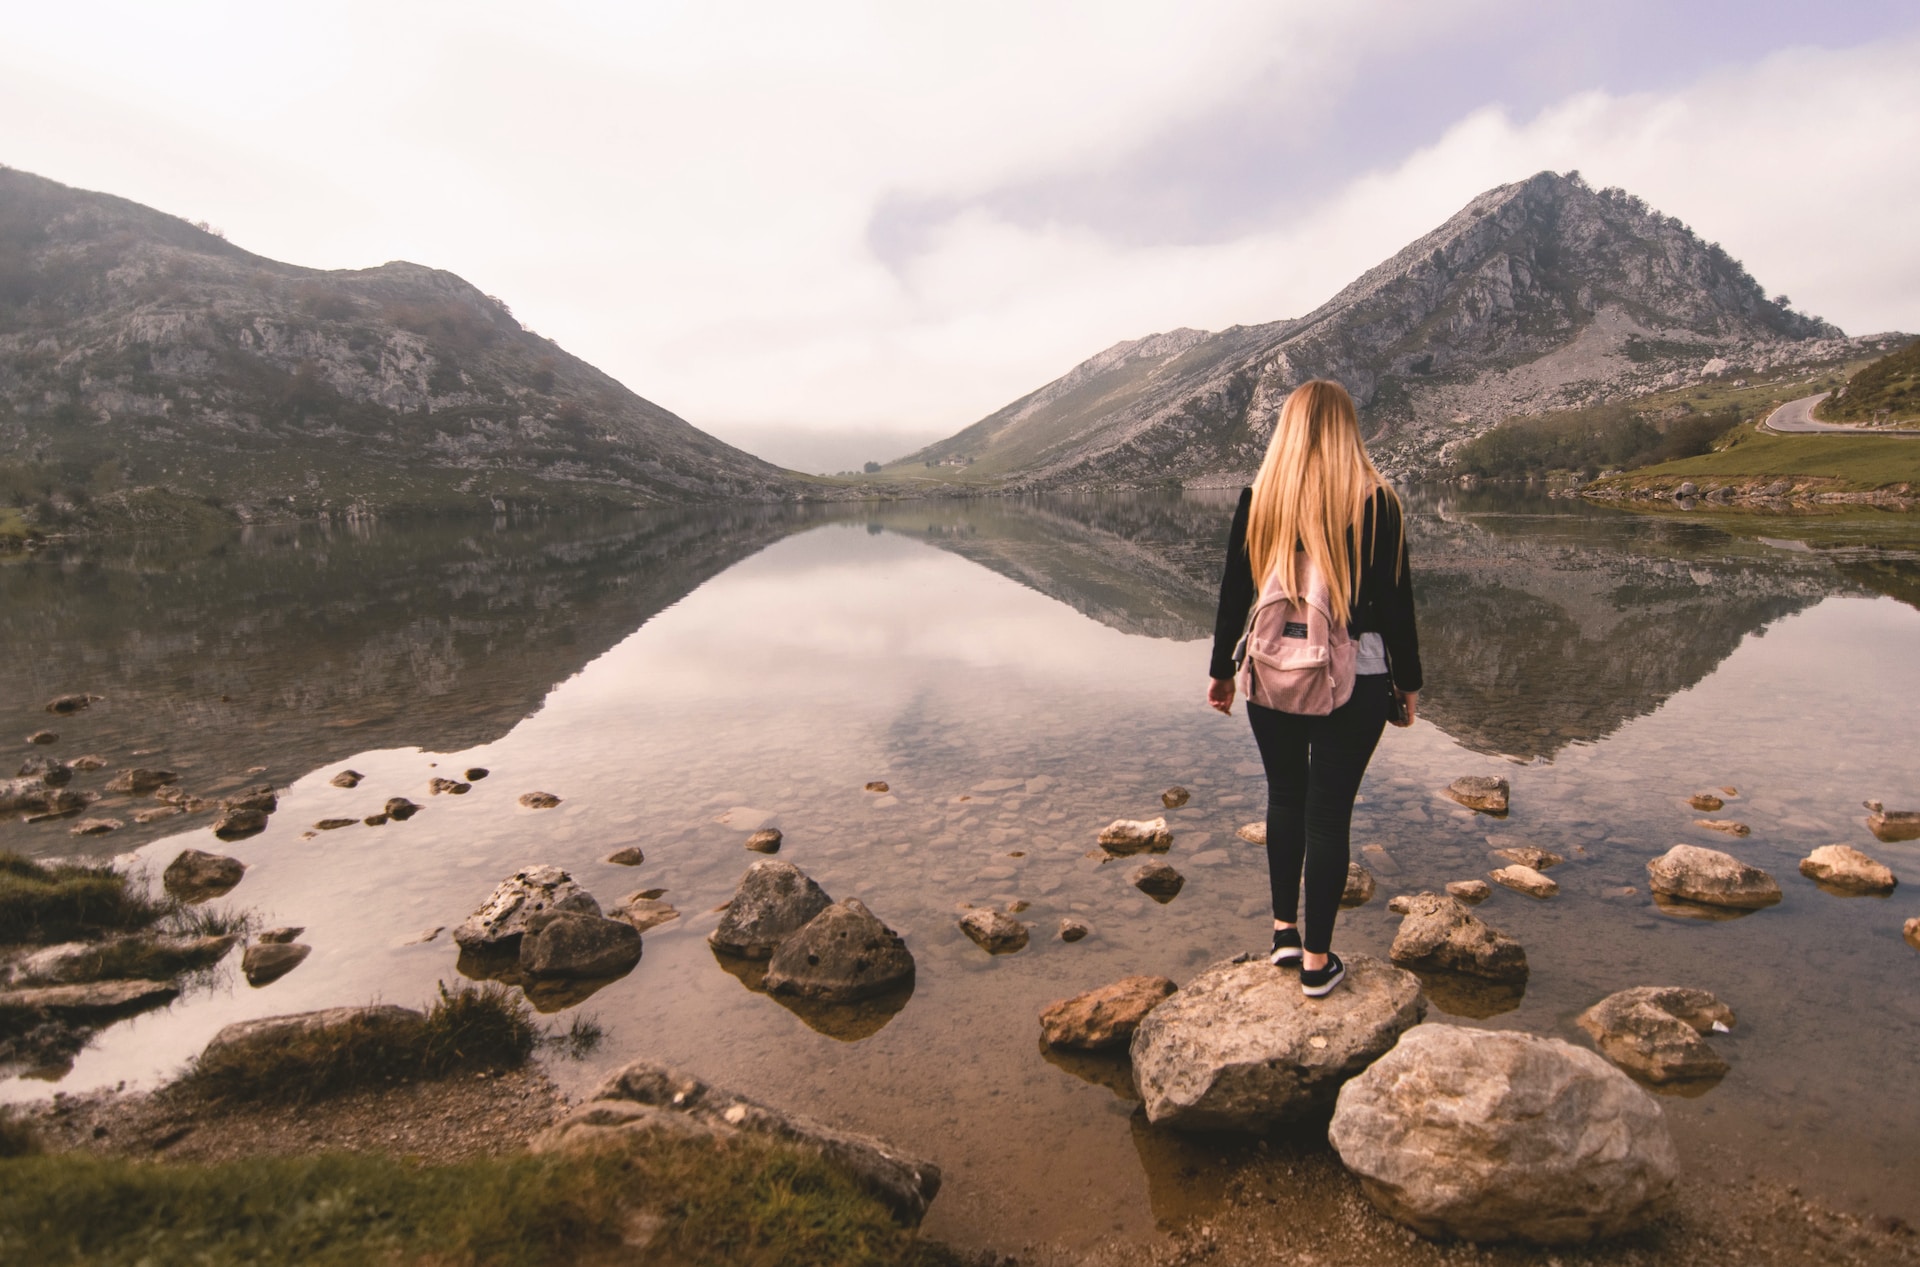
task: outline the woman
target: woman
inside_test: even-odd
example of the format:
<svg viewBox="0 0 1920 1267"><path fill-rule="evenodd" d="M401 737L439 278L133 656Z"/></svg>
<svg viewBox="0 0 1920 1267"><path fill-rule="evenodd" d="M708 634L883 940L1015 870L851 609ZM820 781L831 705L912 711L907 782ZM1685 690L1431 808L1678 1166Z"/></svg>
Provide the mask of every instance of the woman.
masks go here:
<svg viewBox="0 0 1920 1267"><path fill-rule="evenodd" d="M1307 559L1327 581L1333 616L1357 642L1353 694L1325 716L1279 712L1248 701L1249 718L1268 778L1267 845L1274 917L1271 963L1298 966L1304 995L1321 998L1338 985L1346 969L1330 945L1348 869L1352 807L1367 765L1390 716L1401 727L1412 725L1422 680L1401 504L1366 456L1351 398L1338 383L1316 379L1289 394L1254 485L1242 493L1231 528L1220 593L1207 699L1212 708L1229 714L1236 694L1234 653L1257 593L1276 568L1288 594L1302 593ZM1303 870L1306 912L1300 918Z"/></svg>

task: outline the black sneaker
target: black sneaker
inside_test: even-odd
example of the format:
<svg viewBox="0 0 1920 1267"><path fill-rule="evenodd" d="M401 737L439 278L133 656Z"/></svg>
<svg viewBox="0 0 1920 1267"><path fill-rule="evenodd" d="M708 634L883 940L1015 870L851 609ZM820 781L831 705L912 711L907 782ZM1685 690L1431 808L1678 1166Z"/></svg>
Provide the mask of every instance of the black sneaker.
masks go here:
<svg viewBox="0 0 1920 1267"><path fill-rule="evenodd" d="M1276 966L1298 966L1302 956L1302 942L1297 926L1286 929L1274 929L1272 947L1268 962Z"/></svg>
<svg viewBox="0 0 1920 1267"><path fill-rule="evenodd" d="M1310 998L1318 998L1329 994L1345 976L1345 966L1336 953L1329 952L1326 965L1319 970L1301 968L1300 977L1303 994Z"/></svg>

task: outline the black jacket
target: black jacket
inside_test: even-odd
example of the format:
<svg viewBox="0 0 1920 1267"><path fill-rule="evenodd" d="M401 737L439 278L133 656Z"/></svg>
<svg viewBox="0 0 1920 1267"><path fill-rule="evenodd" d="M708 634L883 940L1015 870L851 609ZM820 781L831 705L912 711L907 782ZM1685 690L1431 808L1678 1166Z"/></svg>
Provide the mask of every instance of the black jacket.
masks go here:
<svg viewBox="0 0 1920 1267"><path fill-rule="evenodd" d="M1397 500L1382 489L1374 495L1373 513L1362 518L1359 595L1348 627L1351 635L1377 631L1383 638L1395 686L1404 692L1421 690L1423 681L1404 528ZM1247 534L1252 492L1248 487L1241 494L1231 526L1222 578L1209 676L1223 680L1234 675L1232 656L1257 593L1247 549ZM1373 550L1376 531L1385 542L1399 541L1398 560L1391 550Z"/></svg>

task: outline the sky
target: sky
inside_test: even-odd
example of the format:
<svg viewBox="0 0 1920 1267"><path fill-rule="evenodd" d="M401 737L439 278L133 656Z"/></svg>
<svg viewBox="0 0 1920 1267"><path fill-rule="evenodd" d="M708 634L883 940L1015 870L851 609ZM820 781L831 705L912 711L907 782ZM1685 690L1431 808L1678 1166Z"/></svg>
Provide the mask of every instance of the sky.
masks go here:
<svg viewBox="0 0 1920 1267"><path fill-rule="evenodd" d="M1920 328L1920 5L1911 0L1341 0L855 2L380 0L0 3L0 163L212 223L250 251L311 267L356 268L400 258L451 270L507 302L521 321L702 428L788 466L825 471L891 457L966 426L1115 342L1182 326L1212 329L1302 315L1483 190L1550 168L1630 190L1741 258L1766 289L1857 334Z"/></svg>

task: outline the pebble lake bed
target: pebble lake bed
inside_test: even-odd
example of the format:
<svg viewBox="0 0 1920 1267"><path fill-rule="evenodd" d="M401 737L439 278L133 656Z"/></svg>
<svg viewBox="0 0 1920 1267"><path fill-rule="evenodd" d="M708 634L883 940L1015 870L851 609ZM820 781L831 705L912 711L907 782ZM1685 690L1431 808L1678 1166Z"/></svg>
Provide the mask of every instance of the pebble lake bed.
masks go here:
<svg viewBox="0 0 1920 1267"><path fill-rule="evenodd" d="M1037 1019L1046 1005L1130 976L1191 980L1267 940L1265 857L1238 832L1263 816L1264 784L1244 717L1220 718L1200 698L1230 496L1193 493L679 514L629 520L254 530L234 541L65 544L0 566L0 690L18 757L102 758L68 786L101 796L71 819L0 825L0 847L38 858L120 859L159 877L186 848L234 857L247 869L216 904L298 932L307 956L255 987L232 959L168 1004L101 1029L69 1062L7 1070L0 1101L163 1082L230 1022L370 1001L415 1005L478 967L452 936L506 877L557 866L610 911L632 894L651 906L638 963L618 978L525 986L550 1019L592 1015L606 1036L584 1059L548 1059L545 1072L577 1102L628 1061L644 1058L934 1160L946 1178L923 1229L953 1244L1091 1254L1115 1243L1185 1243L1229 1207L1222 1161L1254 1146L1149 1126L1123 1056L1048 1049ZM1392 902L1474 880L1471 914L1525 948L1523 983L1422 972L1428 1023L1517 1031L1595 1049L1581 1016L1618 991L1661 985L1707 991L1737 1019L1704 1039L1727 1067L1718 1077L1653 1086L1690 1182L1786 1185L1859 1216L1920 1225L1920 956L1901 930L1920 910L1920 842L1876 839L1863 802L1920 810L1920 523L1910 514L1647 516L1510 493L1412 496L1412 555L1429 686L1416 727L1384 736L1355 809L1355 857L1375 891L1342 914L1335 948L1385 961L1403 923ZM912 984L854 1004L768 992L764 963L715 953L708 942L744 873L772 848L837 902L857 898L913 955ZM1741 912L1656 898L1647 865L1680 844L1723 852L1777 880L1780 900ZM1850 845L1893 871L1898 888L1852 892L1801 874L1800 861L1826 845ZM164 768L208 809L140 822L155 796L105 790L113 775ZM216 840L217 801L267 783L278 798L264 831ZM1172 836L1164 851L1119 855L1098 843L1110 823L1160 818ZM996 911L1027 929L1025 944L991 954L960 926L969 911ZM1469 776L1507 780L1507 812L1472 810L1446 789ZM1135 887L1143 864L1170 866L1181 882ZM43 706L74 691L101 697L64 716ZM82 818L123 824L98 836L70 834ZM419 811L368 825L401 796Z"/></svg>

